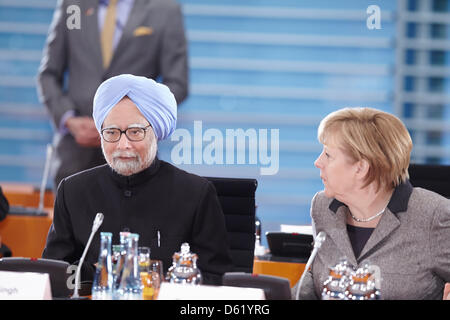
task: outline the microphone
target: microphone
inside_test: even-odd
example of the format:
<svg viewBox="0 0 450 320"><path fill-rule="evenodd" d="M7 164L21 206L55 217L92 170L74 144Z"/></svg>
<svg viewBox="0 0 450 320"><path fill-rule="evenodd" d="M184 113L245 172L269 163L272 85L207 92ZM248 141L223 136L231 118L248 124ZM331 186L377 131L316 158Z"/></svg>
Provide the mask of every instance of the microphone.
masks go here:
<svg viewBox="0 0 450 320"><path fill-rule="evenodd" d="M303 273L297 287L296 294L296 300L299 300L300 289L303 283L304 279L304 278L318 251L322 245L326 238L326 234L324 231L320 231L315 238L313 250L308 260Z"/></svg>
<svg viewBox="0 0 450 320"><path fill-rule="evenodd" d="M75 279L75 286L74 293L71 299L75 299L79 298L79 295L78 290L80 286L80 277L81 267L84 261L86 255L91 243L93 237L103 222L104 216L102 213L97 213L94 220L91 233L87 243L84 250L81 258L77 267Z"/></svg>
<svg viewBox="0 0 450 320"><path fill-rule="evenodd" d="M41 184L39 201L38 212L43 212L44 206L44 199L47 182L49 174L51 161L53 150L53 148L51 144L47 144L46 154L46 158L43 176Z"/></svg>

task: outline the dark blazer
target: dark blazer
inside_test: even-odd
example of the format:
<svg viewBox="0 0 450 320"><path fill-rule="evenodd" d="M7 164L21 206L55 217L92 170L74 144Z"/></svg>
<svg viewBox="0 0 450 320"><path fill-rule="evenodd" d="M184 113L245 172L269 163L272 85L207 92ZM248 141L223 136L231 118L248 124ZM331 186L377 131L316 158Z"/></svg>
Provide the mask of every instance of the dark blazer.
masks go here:
<svg viewBox="0 0 450 320"><path fill-rule="evenodd" d="M182 242L188 242L192 251L199 256L198 264L207 284L219 284L223 273L232 270L232 263L224 216L214 186L204 178L183 171L166 162L157 159L148 169L128 177L117 174L107 165L96 167L63 179L58 189L54 210L54 219L48 235L43 257L75 263L79 260L88 240L96 213L100 212L104 214L104 221L94 238L86 257L87 266L91 266L89 275L87 268L84 279L89 280L93 275L92 265L98 261L100 242L100 232L111 232L113 236L113 244L119 244L119 232L126 230L139 234L139 246L146 246L151 248L151 258L162 260L165 272L172 264L172 257L175 252L179 252ZM158 230L160 237L158 242Z"/></svg>
<svg viewBox="0 0 450 320"><path fill-rule="evenodd" d="M59 0L50 29L38 76L38 89L41 102L45 105L56 128L59 128L61 118L67 111L72 110L79 116L92 116L93 98L98 87L104 80L117 75L127 73L154 79L161 77L163 83L167 85L175 96L178 104L184 100L188 92L188 76L187 47L181 10L179 5L174 0L135 0L120 40L114 52L110 66L103 70L97 9L99 0ZM56 183L64 177L79 171L104 163L104 159L100 149L80 147L69 133L61 136L57 131L55 139L57 158L55 162L57 172ZM81 16L80 29L68 29L67 20L70 16L66 10L69 5L76 5L80 8Z"/></svg>
<svg viewBox="0 0 450 320"><path fill-rule="evenodd" d="M312 201L311 214L315 232L325 231L327 236L312 265L311 271L306 274L300 297L302 299L315 299L320 298L323 284L329 273L329 267L336 265L341 257L346 257L351 265L359 267L368 262L379 267L381 271L381 299L441 299L445 282L450 282L450 200L430 191L420 188L413 188L408 181L396 188L385 212L363 249L359 257L355 257L348 235L346 227L346 216L348 209L344 204L334 199L327 198L323 192L316 193Z"/></svg>
<svg viewBox="0 0 450 320"><path fill-rule="evenodd" d="M0 221L1 221L6 218L6 216L9 211L9 205L8 201L4 195L0 186Z"/></svg>
<svg viewBox="0 0 450 320"><path fill-rule="evenodd" d="M7 214L9 211L9 205L8 201L4 195L0 186L0 221L1 221L6 218ZM4 244L1 241L1 234L0 237L0 258L3 257L10 257L12 254L11 250Z"/></svg>

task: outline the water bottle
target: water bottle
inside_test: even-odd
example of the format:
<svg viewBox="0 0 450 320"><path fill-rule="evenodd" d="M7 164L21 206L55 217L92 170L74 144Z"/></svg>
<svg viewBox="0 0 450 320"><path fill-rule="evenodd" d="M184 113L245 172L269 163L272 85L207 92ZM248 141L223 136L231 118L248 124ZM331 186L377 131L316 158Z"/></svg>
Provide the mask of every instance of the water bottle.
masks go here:
<svg viewBox="0 0 450 320"><path fill-rule="evenodd" d="M139 236L138 234L130 233L127 239L127 251L125 260L125 264L123 268L120 283L116 293L116 298L122 300L142 300L142 294L143 286L141 280L138 259L138 246Z"/></svg>
<svg viewBox="0 0 450 320"><path fill-rule="evenodd" d="M112 248L112 258L113 280L113 291L115 291L118 287L118 283L119 274L123 268L122 268L124 263L125 255L126 253L124 245L120 244L118 245L113 245Z"/></svg>
<svg viewBox="0 0 450 320"><path fill-rule="evenodd" d="M100 236L101 240L100 251L92 288L92 300L112 300L113 280L112 266L111 253L111 248L112 234L108 232L102 232Z"/></svg>
<svg viewBox="0 0 450 320"><path fill-rule="evenodd" d="M257 217L255 217L255 242L254 255L255 257L264 256L266 253L266 249L261 243L261 234L262 228L260 219Z"/></svg>
<svg viewBox="0 0 450 320"><path fill-rule="evenodd" d="M118 290L121 280L127 252L128 240L128 238L130 234L130 232L120 232L120 245L122 248L122 250L119 257L118 258L117 256L118 260L116 263L116 267L114 281L114 293Z"/></svg>

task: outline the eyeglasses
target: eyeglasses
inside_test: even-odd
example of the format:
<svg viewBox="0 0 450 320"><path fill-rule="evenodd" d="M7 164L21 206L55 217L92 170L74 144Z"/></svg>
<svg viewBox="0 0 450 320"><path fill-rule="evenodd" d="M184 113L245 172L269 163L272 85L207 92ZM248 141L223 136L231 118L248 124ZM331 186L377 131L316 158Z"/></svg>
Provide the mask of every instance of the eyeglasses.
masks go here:
<svg viewBox="0 0 450 320"><path fill-rule="evenodd" d="M145 137L146 132L150 126L149 124L148 126L144 127L130 127L125 130L121 130L117 128L106 128L101 130L101 134L103 139L107 142L118 142L121 138L121 137L124 132L129 141L135 141L133 142L142 141Z"/></svg>

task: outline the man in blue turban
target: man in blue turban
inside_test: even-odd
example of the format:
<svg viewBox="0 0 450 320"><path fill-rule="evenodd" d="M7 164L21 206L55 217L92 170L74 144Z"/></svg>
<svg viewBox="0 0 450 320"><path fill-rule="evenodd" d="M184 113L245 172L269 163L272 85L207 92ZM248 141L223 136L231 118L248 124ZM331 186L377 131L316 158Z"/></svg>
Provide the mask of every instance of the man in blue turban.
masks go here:
<svg viewBox="0 0 450 320"><path fill-rule="evenodd" d="M102 138L101 143L103 153L107 162L113 170L123 175L130 175L136 173L149 166L156 156L157 146L156 141L165 139L173 132L176 126L177 112L177 104L174 96L168 87L153 80L143 77L126 74L111 78L100 85L94 97L93 117L95 125ZM134 119L124 133L129 138L121 140L121 130L117 126L117 121L128 122L122 116L123 112L127 115L134 114ZM111 121L118 113L120 118L110 125ZM125 142L129 148L122 148ZM130 112L124 112L124 108L128 108ZM147 133L150 139L144 139ZM147 141L150 146L145 146Z"/></svg>
<svg viewBox="0 0 450 320"><path fill-rule="evenodd" d="M103 223L93 240L82 269L82 280L92 280L99 253L100 243L99 233L103 231L113 233L113 243L119 243L119 232L124 231L140 234L139 245L150 247L152 259L162 260L165 272L171 265L173 254L179 251L182 243L187 242L199 258L198 263L206 284L220 284L223 273L233 270L223 213L214 186L204 178L183 171L156 157L157 141L168 137L175 130L177 106L174 97L167 87L150 79L129 75L121 75L109 79L100 85L94 99L93 118L102 140L102 148L107 164L83 171L62 180L58 188L54 210L54 217L43 254L43 258L63 260L72 263L77 263L88 241L96 212L104 213Z"/></svg>
<svg viewBox="0 0 450 320"><path fill-rule="evenodd" d="M100 85L94 97L93 118L97 129L101 134L102 125L109 112L121 100L125 97L129 97L152 127L158 140L163 140L170 136L175 129L177 117L177 104L174 96L168 87L153 80L140 76L136 76L128 74L118 75L107 80Z"/></svg>

